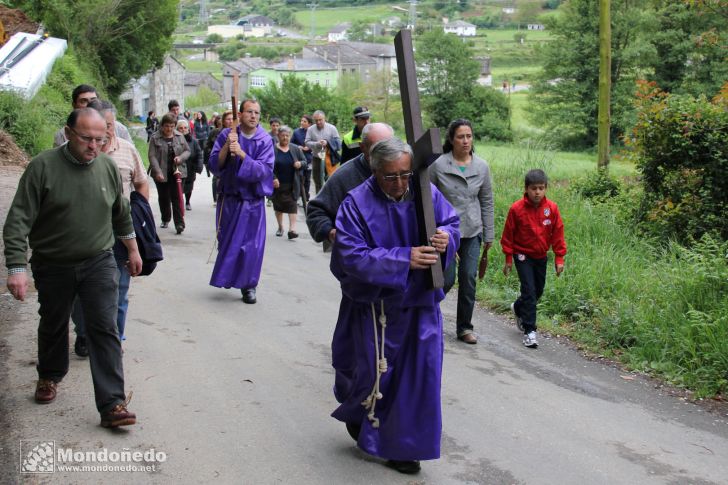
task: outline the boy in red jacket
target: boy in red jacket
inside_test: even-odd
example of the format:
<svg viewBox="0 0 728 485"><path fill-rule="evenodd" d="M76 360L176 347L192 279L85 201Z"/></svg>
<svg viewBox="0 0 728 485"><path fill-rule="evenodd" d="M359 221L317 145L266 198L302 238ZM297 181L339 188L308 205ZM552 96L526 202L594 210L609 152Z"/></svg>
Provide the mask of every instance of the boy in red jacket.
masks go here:
<svg viewBox="0 0 728 485"><path fill-rule="evenodd" d="M557 205L546 198L548 180L546 175L542 170L536 169L528 172L525 177L525 193L523 198L515 202L509 210L501 240L502 249L506 257L505 265L503 271L507 277L510 273L514 258L521 287L519 298L510 306L515 315L518 328L524 332L523 343L526 347L534 348L538 346L536 330L536 314L537 304L543 292L546 276L547 254L549 247L553 248L557 277L563 272L566 247L564 236L564 226Z"/></svg>

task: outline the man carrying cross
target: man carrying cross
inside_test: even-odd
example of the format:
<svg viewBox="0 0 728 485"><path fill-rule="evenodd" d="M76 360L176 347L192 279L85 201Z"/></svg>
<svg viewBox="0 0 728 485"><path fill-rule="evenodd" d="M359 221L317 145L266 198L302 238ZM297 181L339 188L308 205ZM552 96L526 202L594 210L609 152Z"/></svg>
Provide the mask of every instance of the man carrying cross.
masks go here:
<svg viewBox="0 0 728 485"><path fill-rule="evenodd" d="M387 465L403 473L417 473L420 469L419 460L436 459L440 455L441 421L440 391L443 348L442 317L438 304L445 296L441 288L432 289L427 269L453 259L459 243L459 220L453 208L435 187L430 187L436 230L426 246L421 244L413 190L413 154L410 146L393 137L376 143L370 153L371 177L350 192L340 207L336 220L336 236L330 268L340 282L343 293L337 328L346 328L348 332L334 334L332 352L339 355L341 346L351 350L350 361L338 360L335 396L341 404L331 416L344 422L360 448L368 453L388 460Z"/></svg>

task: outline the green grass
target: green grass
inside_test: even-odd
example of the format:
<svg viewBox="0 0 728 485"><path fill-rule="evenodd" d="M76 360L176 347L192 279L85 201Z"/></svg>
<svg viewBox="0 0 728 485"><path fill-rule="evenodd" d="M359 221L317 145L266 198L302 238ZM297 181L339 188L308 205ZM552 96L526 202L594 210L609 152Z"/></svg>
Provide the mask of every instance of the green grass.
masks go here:
<svg viewBox="0 0 728 485"><path fill-rule="evenodd" d="M525 64L518 66L507 66L497 62L492 64L491 74L493 78L493 82L495 86L501 85L503 80L508 80L517 82L519 84L530 84L535 76L541 68L536 64Z"/></svg>
<svg viewBox="0 0 728 485"><path fill-rule="evenodd" d="M142 158L145 168L149 168L148 151L148 143L144 139L133 137L133 139L135 146L139 152Z"/></svg>
<svg viewBox="0 0 728 485"><path fill-rule="evenodd" d="M368 20L377 21L384 17L398 15L398 12L392 9L390 5L370 5L363 7L337 8L320 8L316 9L314 14L315 22L315 31L316 35L324 35L336 25L346 22L352 22L356 20ZM295 20L303 26L302 31L306 33L310 32L311 26L311 10L300 10L295 13Z"/></svg>
<svg viewBox="0 0 728 485"><path fill-rule="evenodd" d="M207 72L211 73L220 79L222 78L222 63L218 62L211 61L197 60L182 60L182 62L185 67L187 71L194 72Z"/></svg>
<svg viewBox="0 0 728 485"><path fill-rule="evenodd" d="M550 32L546 30L534 30L530 31L526 29L484 29L478 28L476 39L484 41L487 43L516 43L514 39L515 34L521 34L525 35L524 45L537 41L546 41L551 40Z"/></svg>
<svg viewBox="0 0 728 485"><path fill-rule="evenodd" d="M595 203L584 199L573 190L573 182L596 170L595 157L588 154L544 151L534 147L479 145L476 151L489 161L492 168L496 215L496 233L499 238L510 203L522 197L524 173L530 168L543 168L550 177L548 197L557 202L565 223L568 251L565 274L556 279L551 258L545 292L539 305L539 327L556 334L568 335L580 345L596 353L620 360L630 368L656 375L676 385L694 390L697 396L711 396L728 390L728 242L705 241L696 243L689 249L648 239L638 232L629 216L629 207L635 203L634 189L625 191L610 203ZM508 313L510 303L518 296L518 280L515 274L507 278L501 273L504 258L497 240L490 254L491 266L485 278L478 286L478 299L485 305ZM622 179L633 179L637 171L628 163L617 160L610 164L610 173Z"/></svg>

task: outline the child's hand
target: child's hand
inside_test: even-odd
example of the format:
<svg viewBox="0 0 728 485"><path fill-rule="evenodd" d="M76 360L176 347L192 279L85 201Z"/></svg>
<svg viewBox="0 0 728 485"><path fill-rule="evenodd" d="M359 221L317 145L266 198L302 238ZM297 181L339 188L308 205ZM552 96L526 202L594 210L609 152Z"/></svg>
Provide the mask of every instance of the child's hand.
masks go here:
<svg viewBox="0 0 728 485"><path fill-rule="evenodd" d="M556 271L556 275L558 278L563 271L564 269L564 264L556 264L555 271Z"/></svg>
<svg viewBox="0 0 728 485"><path fill-rule="evenodd" d="M512 267L512 263L505 263L503 270L503 274L507 277L511 271Z"/></svg>

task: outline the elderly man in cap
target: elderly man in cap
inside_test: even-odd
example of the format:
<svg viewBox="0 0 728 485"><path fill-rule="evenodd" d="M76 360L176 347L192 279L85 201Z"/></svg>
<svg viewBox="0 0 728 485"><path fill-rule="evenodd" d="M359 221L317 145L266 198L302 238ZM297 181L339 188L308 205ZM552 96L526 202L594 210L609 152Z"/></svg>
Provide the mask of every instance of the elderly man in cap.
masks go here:
<svg viewBox="0 0 728 485"><path fill-rule="evenodd" d="M362 130L366 125L370 123L370 113L367 107L363 107L359 106L354 109L353 114L353 120L355 124L354 128L343 136L342 141L342 154L341 158L342 164L356 157L362 152L360 147Z"/></svg>

